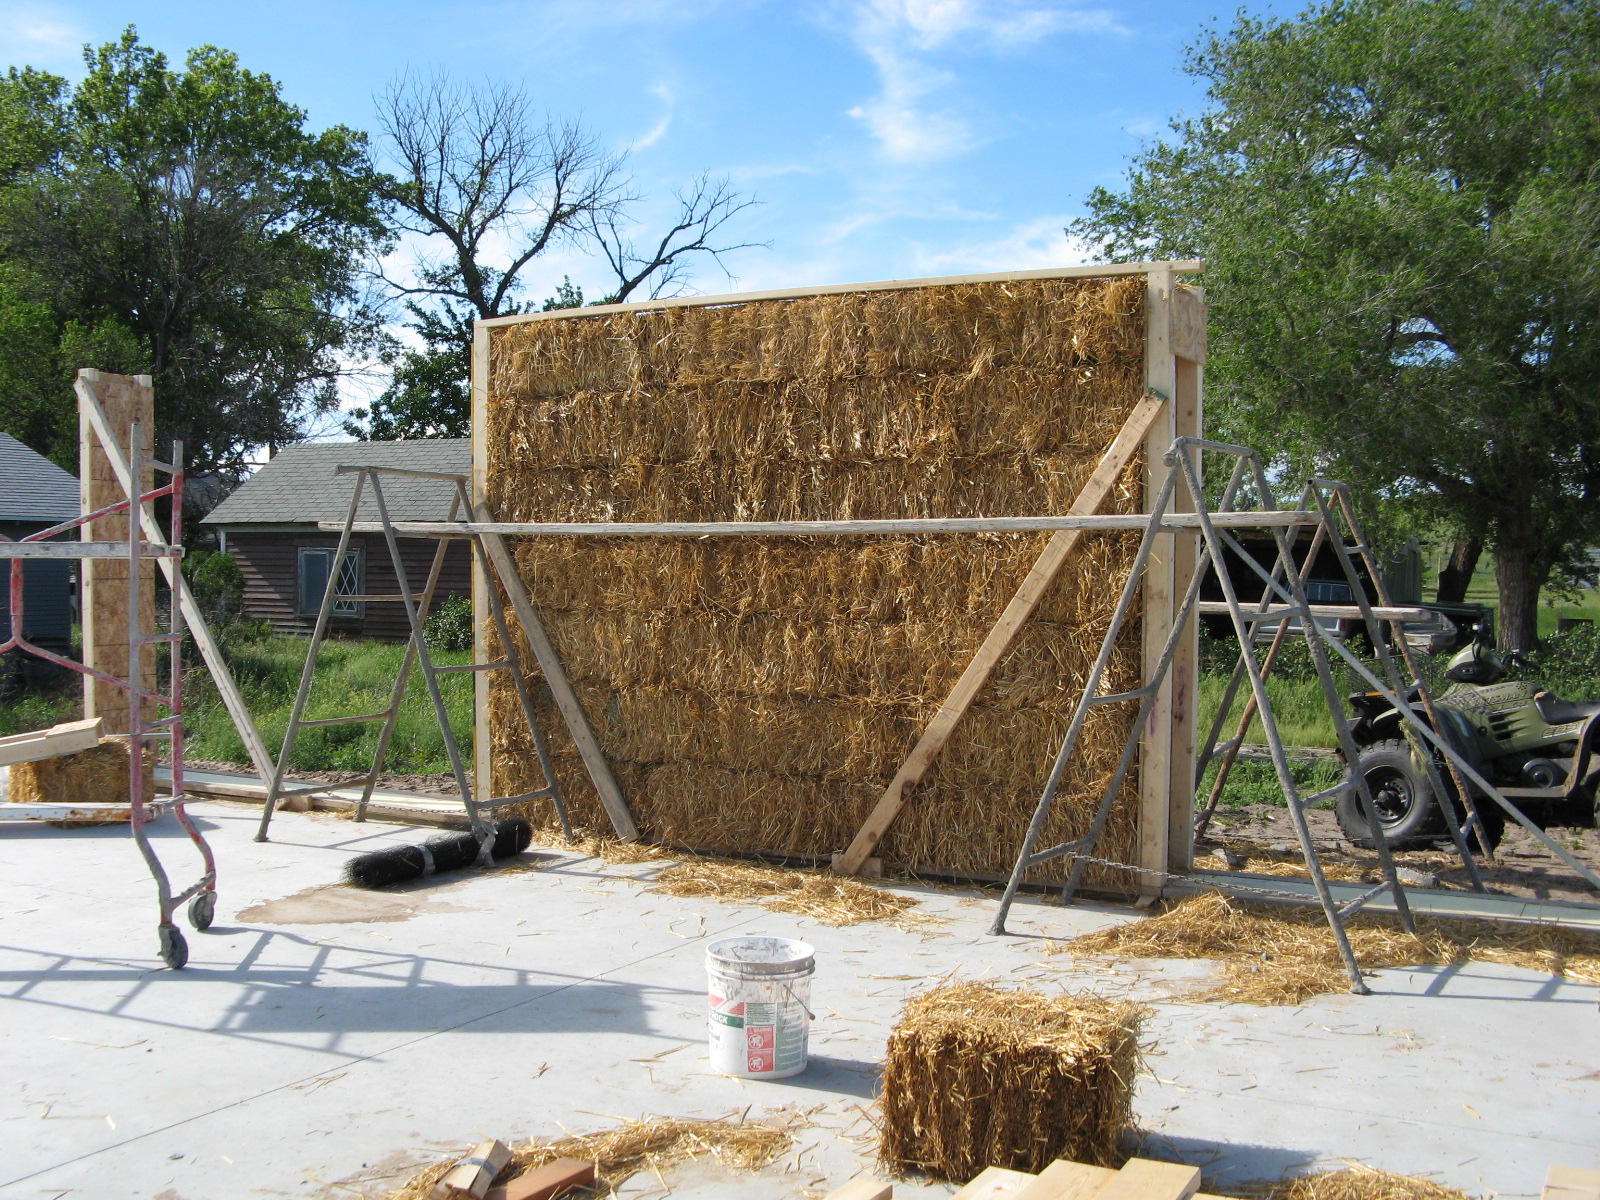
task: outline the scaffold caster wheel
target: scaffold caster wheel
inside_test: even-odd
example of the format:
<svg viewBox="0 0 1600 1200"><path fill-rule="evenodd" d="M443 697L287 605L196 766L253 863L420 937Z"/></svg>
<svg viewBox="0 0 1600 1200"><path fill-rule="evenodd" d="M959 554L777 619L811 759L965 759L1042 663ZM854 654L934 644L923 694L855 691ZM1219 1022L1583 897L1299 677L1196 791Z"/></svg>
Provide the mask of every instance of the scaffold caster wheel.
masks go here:
<svg viewBox="0 0 1600 1200"><path fill-rule="evenodd" d="M211 891L204 891L195 895L188 905L188 917L191 924L196 930L203 931L210 927L214 917L216 905L216 893Z"/></svg>
<svg viewBox="0 0 1600 1200"><path fill-rule="evenodd" d="M160 955L167 967L173 969L181 969L188 962L188 947L180 930L174 924L164 924L159 927Z"/></svg>

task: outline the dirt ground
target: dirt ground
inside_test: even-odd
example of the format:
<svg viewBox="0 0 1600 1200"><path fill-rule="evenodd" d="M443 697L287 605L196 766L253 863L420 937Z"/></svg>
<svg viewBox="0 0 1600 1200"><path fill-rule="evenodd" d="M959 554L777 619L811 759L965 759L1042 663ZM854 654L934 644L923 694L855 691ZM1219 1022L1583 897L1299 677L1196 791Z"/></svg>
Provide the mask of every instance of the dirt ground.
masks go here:
<svg viewBox="0 0 1600 1200"><path fill-rule="evenodd" d="M380 774L376 783L381 788L435 795L457 795L454 777L451 773L430 773L426 774ZM358 783L366 780L365 772L339 771L321 772L296 770L291 777L301 782ZM247 764L186 758L185 767L190 770L254 774L254 768Z"/></svg>
<svg viewBox="0 0 1600 1200"><path fill-rule="evenodd" d="M1204 869L1230 869L1213 853L1224 848L1242 861L1241 871L1304 877L1306 873L1285 808L1269 805L1219 810L1196 849L1196 865ZM1525 830L1511 822L1493 863L1479 865L1485 884L1493 892L1507 896L1600 905L1600 896ZM1375 852L1354 847L1344 840L1331 809L1314 809L1308 814L1314 841L1330 878L1377 882L1379 869ZM1437 878L1439 888L1471 892L1469 876L1453 852L1442 849L1400 852L1395 855L1397 864ZM378 786L424 794L455 795L454 777L448 773L380 775ZM1548 832L1579 859L1600 872L1600 829L1552 827ZM362 773L296 771L297 780L339 783L361 782ZM187 765L196 770L251 771L247 765L206 760L188 760Z"/></svg>
<svg viewBox="0 0 1600 1200"><path fill-rule="evenodd" d="M1243 808L1219 810L1196 848L1196 866L1206 869L1229 869L1214 853L1223 849L1244 862L1240 870L1259 874L1306 875L1286 808L1264 804ZM1521 826L1510 822L1494 863L1480 863L1483 880L1491 892L1516 897L1586 904L1600 904L1600 895ZM1312 809L1308 815L1313 840L1330 878L1377 881L1379 868L1375 852L1354 847L1344 839L1331 809ZM1395 854L1396 864L1437 878L1439 888L1471 892L1469 876L1452 849L1403 851ZM1546 832L1583 863L1600 873L1600 829L1551 827Z"/></svg>

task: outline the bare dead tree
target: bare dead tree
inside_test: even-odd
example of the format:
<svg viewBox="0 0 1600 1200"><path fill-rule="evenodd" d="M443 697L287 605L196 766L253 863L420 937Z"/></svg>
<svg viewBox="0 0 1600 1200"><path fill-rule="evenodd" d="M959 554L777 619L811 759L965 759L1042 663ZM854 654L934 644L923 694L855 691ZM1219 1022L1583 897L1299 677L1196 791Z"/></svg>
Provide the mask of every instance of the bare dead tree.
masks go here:
<svg viewBox="0 0 1600 1200"><path fill-rule="evenodd" d="M618 286L604 298L606 303L620 303L648 282L650 299L680 293L688 275L687 257L699 253L711 257L731 280L721 256L737 249L751 248L765 243L712 244L716 232L734 216L760 202L735 192L727 179L713 179L702 173L687 190L675 193L679 206L674 221L653 245L646 243L642 249L623 231L633 222L622 205L588 213L584 223L611 268Z"/></svg>
<svg viewBox="0 0 1600 1200"><path fill-rule="evenodd" d="M722 255L755 243L716 245L713 237L726 222L757 202L734 191L728 181L702 176L677 196L678 206L672 225L656 240L637 243L625 232L637 223L627 211L640 200L624 172L626 155L606 152L577 122L553 122L523 90L504 85L464 86L443 75L424 77L401 76L378 98L379 126L398 169L386 194L397 208L399 229L447 243L447 252L421 260L412 283L389 282L406 298L434 297L466 305L475 317L487 318L513 311L522 271L538 256L562 241L591 241L609 264L617 282L607 301L621 301L648 284L652 298L683 287L692 255L707 254L722 267ZM508 265L498 268L484 261L510 241Z"/></svg>
<svg viewBox="0 0 1600 1200"><path fill-rule="evenodd" d="M480 319L511 312L520 273L533 259L562 240L585 235L590 220L609 216L626 200L621 157L607 153L575 122L556 123L538 109L524 91L501 85L466 88L439 74L426 78L403 76L378 98L379 126L399 169L387 194L399 209L399 229L447 242L445 255L422 259L412 284L391 283L403 296L432 296L466 303ZM504 268L487 265L488 241L510 240L512 257Z"/></svg>

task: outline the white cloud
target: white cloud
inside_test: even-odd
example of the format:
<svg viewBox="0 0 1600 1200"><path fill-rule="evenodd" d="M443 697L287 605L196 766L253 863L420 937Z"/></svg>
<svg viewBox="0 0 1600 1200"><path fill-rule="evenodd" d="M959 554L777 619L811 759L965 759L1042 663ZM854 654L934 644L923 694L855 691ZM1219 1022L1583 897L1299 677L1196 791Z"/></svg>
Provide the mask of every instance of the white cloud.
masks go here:
<svg viewBox="0 0 1600 1200"><path fill-rule="evenodd" d="M862 122L880 145L883 156L895 163L924 163L952 157L975 145L977 138L966 119L935 103L935 94L955 81L954 74L930 65L928 55L959 43L962 48L1003 52L1024 47L1061 32L1108 34L1127 32L1107 9L1082 9L1070 4L1030 8L1013 0L849 0L845 22L851 38L876 67L881 87L877 96L848 110L848 115Z"/></svg>
<svg viewBox="0 0 1600 1200"><path fill-rule="evenodd" d="M1092 254L1089 245L1067 235L1063 228L1071 218L1065 215L1047 215L1018 224L996 237L944 246L935 251L922 246L914 247L913 260L918 274L932 276L936 275L1043 269L1077 265L1090 261Z"/></svg>
<svg viewBox="0 0 1600 1200"><path fill-rule="evenodd" d="M7 65L62 69L79 65L81 47L87 37L83 30L68 17L49 5L35 4L0 4L0 28L7 32L0 53Z"/></svg>
<svg viewBox="0 0 1600 1200"><path fill-rule="evenodd" d="M632 149L644 149L654 145L666 134L671 125L674 116L675 96L671 87L665 83L657 83L648 90L661 101L665 110L662 115L652 127L632 143Z"/></svg>

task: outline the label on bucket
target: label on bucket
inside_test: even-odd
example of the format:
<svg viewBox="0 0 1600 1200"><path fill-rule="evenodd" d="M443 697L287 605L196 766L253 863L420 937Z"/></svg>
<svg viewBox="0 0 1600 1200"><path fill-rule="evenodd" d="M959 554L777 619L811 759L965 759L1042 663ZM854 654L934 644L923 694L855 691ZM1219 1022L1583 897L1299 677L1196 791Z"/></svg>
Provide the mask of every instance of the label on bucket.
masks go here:
<svg viewBox="0 0 1600 1200"><path fill-rule="evenodd" d="M711 1018L714 1022L734 1028L745 1028L745 1004L741 1002L733 1002L713 993L708 994L711 1010Z"/></svg>

